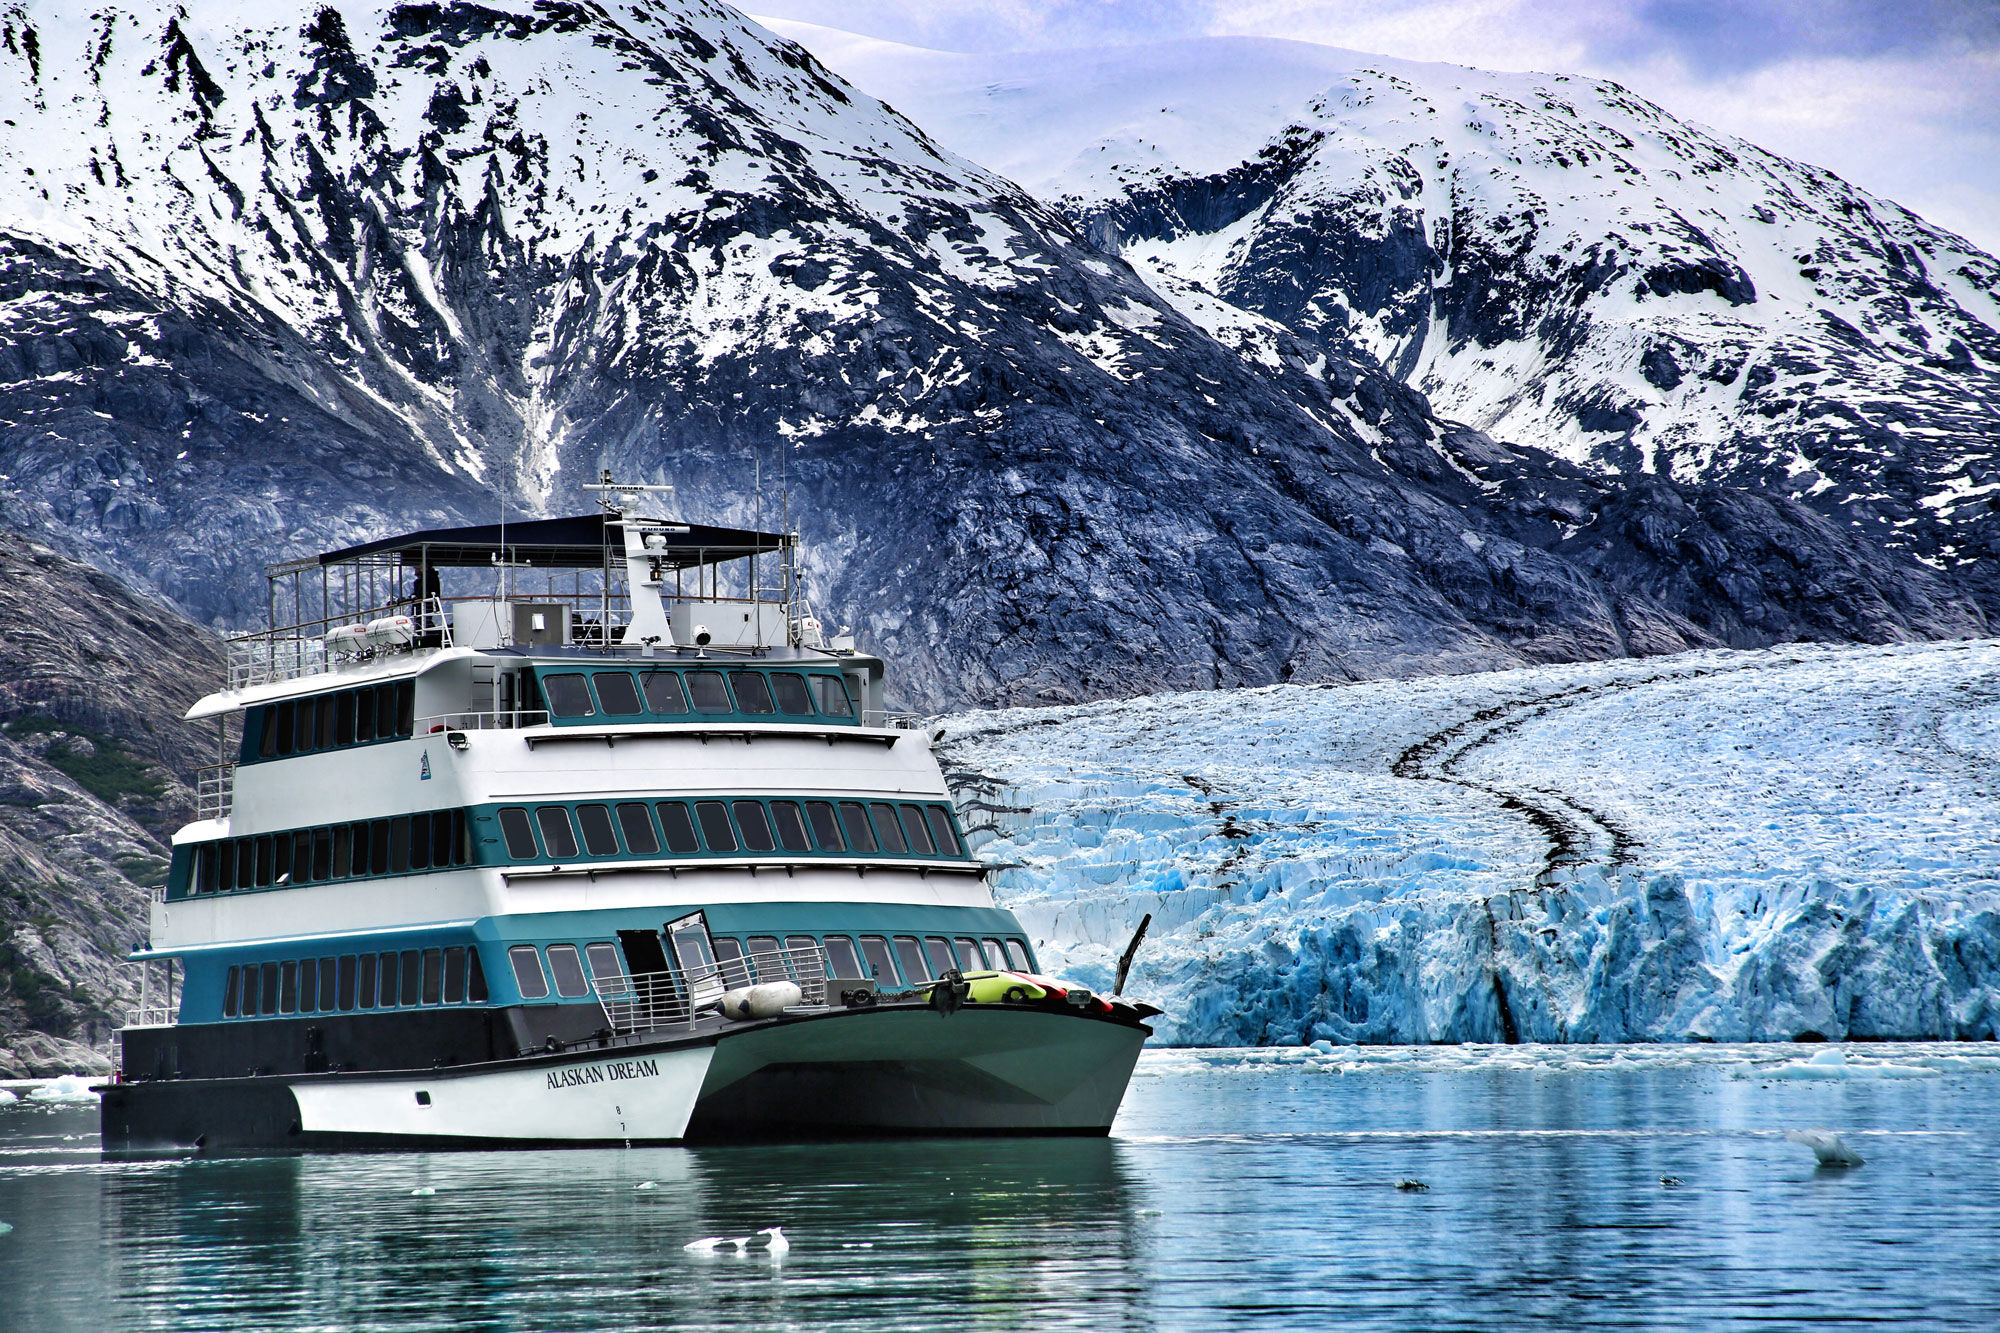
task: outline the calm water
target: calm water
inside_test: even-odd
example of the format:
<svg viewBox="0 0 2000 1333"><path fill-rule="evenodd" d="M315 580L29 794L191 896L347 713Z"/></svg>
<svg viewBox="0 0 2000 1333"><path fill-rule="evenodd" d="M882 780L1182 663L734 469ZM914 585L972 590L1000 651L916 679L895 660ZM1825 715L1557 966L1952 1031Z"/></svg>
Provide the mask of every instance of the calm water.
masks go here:
<svg viewBox="0 0 2000 1333"><path fill-rule="evenodd" d="M1848 1069L1803 1066L1811 1051L1400 1052L1352 1056L1149 1053L1110 1141L960 1142L123 1164L98 1160L94 1107L0 1106L0 1325L10 1329L763 1329L767 1328L1218 1329L1818 1326L1900 1320L1927 1328L2000 1329L2000 1062L1965 1048L1854 1048ZM795 1246L785 1258L689 1255L686 1241L783 1223ZM1869 1160L1856 1170L1825 1170L1782 1129L1830 1126Z"/></svg>

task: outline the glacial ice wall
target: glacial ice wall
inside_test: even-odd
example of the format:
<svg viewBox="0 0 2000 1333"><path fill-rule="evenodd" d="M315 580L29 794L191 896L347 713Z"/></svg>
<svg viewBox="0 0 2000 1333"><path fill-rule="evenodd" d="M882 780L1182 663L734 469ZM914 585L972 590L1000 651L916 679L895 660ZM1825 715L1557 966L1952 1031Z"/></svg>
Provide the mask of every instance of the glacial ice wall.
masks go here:
<svg viewBox="0 0 2000 1333"><path fill-rule="evenodd" d="M1422 680L1165 695L1071 708L959 714L944 720L943 759L986 859L1012 863L995 888L1036 937L1045 969L1108 991L1118 954L1144 912L1154 918L1126 992L1162 1005L1158 1042L1200 1045L1553 1041L1995 1038L2000 1025L2000 642L1715 652Z"/></svg>

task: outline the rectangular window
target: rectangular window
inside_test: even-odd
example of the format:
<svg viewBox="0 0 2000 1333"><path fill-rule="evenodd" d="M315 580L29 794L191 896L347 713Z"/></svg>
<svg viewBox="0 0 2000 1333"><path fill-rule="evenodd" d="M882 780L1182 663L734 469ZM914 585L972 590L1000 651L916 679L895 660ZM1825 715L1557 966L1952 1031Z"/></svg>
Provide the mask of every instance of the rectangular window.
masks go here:
<svg viewBox="0 0 2000 1333"><path fill-rule="evenodd" d="M333 748L335 732L335 695L320 695L314 701L316 724L316 748L323 749Z"/></svg>
<svg viewBox="0 0 2000 1333"><path fill-rule="evenodd" d="M743 838L744 849L755 852L767 852L775 850L775 844L765 812L761 804L753 800L738 800L731 805Z"/></svg>
<svg viewBox="0 0 2000 1333"><path fill-rule="evenodd" d="M321 828L313 831L313 838L311 858L311 879L315 882L324 882L331 878L333 830L326 828Z"/></svg>
<svg viewBox="0 0 2000 1333"><path fill-rule="evenodd" d="M963 971L970 972L984 970L985 963L976 940L959 936L954 942L959 966Z"/></svg>
<svg viewBox="0 0 2000 1333"><path fill-rule="evenodd" d="M821 851L840 852L846 849L831 802L814 801L807 803L807 811L816 844Z"/></svg>
<svg viewBox="0 0 2000 1333"><path fill-rule="evenodd" d="M427 813L413 815L410 820L409 851L409 865L412 870L426 870L431 866L432 826L433 815Z"/></svg>
<svg viewBox="0 0 2000 1333"><path fill-rule="evenodd" d="M656 806L669 850L677 854L693 853L699 849L699 842L686 803L678 801L663 801Z"/></svg>
<svg viewBox="0 0 2000 1333"><path fill-rule="evenodd" d="M290 834L278 834L272 836L273 865L272 884L283 885L290 881L294 841Z"/></svg>
<svg viewBox="0 0 2000 1333"><path fill-rule="evenodd" d="M579 807L576 813L585 848L592 856L616 856L620 850L608 807L600 804L588 804Z"/></svg>
<svg viewBox="0 0 2000 1333"><path fill-rule="evenodd" d="M338 1010L342 1012L352 1011L355 1007L357 972L357 957L352 955L345 955L338 959L336 987Z"/></svg>
<svg viewBox="0 0 2000 1333"><path fill-rule="evenodd" d="M278 704L276 708L276 752L278 756L287 756L293 753L296 737L296 703L288 700Z"/></svg>
<svg viewBox="0 0 2000 1333"><path fill-rule="evenodd" d="M244 966L241 981L242 997L239 1011L242 1016L255 1016L259 1009L261 968L255 964Z"/></svg>
<svg viewBox="0 0 2000 1333"><path fill-rule="evenodd" d="M1024 972L1032 972L1032 964L1025 947L1024 942L1017 939L1010 938L1003 941L1012 970Z"/></svg>
<svg viewBox="0 0 2000 1333"><path fill-rule="evenodd" d="M223 1001L223 1013L225 1017L235 1017L238 1012L240 995L239 994L241 967L232 965L228 970L225 985Z"/></svg>
<svg viewBox="0 0 2000 1333"><path fill-rule="evenodd" d="M736 850L736 842L725 805L719 801L705 801L696 803L696 814L699 821L705 847L712 852L727 852Z"/></svg>
<svg viewBox="0 0 2000 1333"><path fill-rule="evenodd" d="M409 738L414 732L414 704L415 684L414 680L402 680L395 685L396 711L396 735Z"/></svg>
<svg viewBox="0 0 2000 1333"><path fill-rule="evenodd" d="M931 979L931 975L925 963L921 946L915 937L898 936L894 938L895 954L906 982L913 984Z"/></svg>
<svg viewBox="0 0 2000 1333"><path fill-rule="evenodd" d="M690 711L679 674L668 671L652 671L641 675L641 682L648 710L654 714L667 715L682 715Z"/></svg>
<svg viewBox="0 0 2000 1333"><path fill-rule="evenodd" d="M331 1011L336 1008L336 993L338 978L338 959L330 956L320 959L319 970L319 1010L323 1012Z"/></svg>
<svg viewBox="0 0 2000 1333"><path fill-rule="evenodd" d="M275 721L276 713L276 706L266 705L258 711L259 746L257 751L262 758L275 757L277 733Z"/></svg>
<svg viewBox="0 0 2000 1333"><path fill-rule="evenodd" d="M780 955L778 939L768 936L752 936L747 939L748 953L757 983L765 983L792 979Z"/></svg>
<svg viewBox="0 0 2000 1333"><path fill-rule="evenodd" d="M296 719L296 733L294 747L296 753L307 753L313 749L316 735L316 710L314 701L310 699L297 700Z"/></svg>
<svg viewBox="0 0 2000 1333"><path fill-rule="evenodd" d="M316 1012L318 1005L318 968L316 960L306 959L299 964L298 1001L298 1011L302 1013Z"/></svg>
<svg viewBox="0 0 2000 1333"><path fill-rule="evenodd" d="M377 1000L378 956L373 953L359 956L357 966L356 1007L362 1010L375 1008Z"/></svg>
<svg viewBox="0 0 2000 1333"><path fill-rule="evenodd" d="M344 691L334 697L334 745L344 747L354 743L356 734L355 700L352 692Z"/></svg>
<svg viewBox="0 0 2000 1333"><path fill-rule="evenodd" d="M820 713L830 716L851 717L853 711L841 676L826 674L814 674L811 679Z"/></svg>
<svg viewBox="0 0 2000 1333"><path fill-rule="evenodd" d="M227 844L210 844L200 848L196 880L198 893L214 893L220 890L220 853Z"/></svg>
<svg viewBox="0 0 2000 1333"><path fill-rule="evenodd" d="M390 835L389 826L391 821L384 819L372 821L368 828L371 848L370 864L372 873L378 875L389 873L390 867Z"/></svg>
<svg viewBox="0 0 2000 1333"><path fill-rule="evenodd" d="M628 851L637 855L654 855L659 851L660 845L647 809L643 803L629 802L620 804L617 808L619 827Z"/></svg>
<svg viewBox="0 0 2000 1333"><path fill-rule="evenodd" d="M925 813L939 853L948 856L963 856L964 851L954 829L950 813L945 807L933 805L925 808Z"/></svg>
<svg viewBox="0 0 2000 1333"><path fill-rule="evenodd" d="M905 804L900 807L903 830L911 851L921 855L934 855L935 851L922 808L915 805Z"/></svg>
<svg viewBox="0 0 2000 1333"><path fill-rule="evenodd" d="M549 993L548 982L542 968L538 952L532 944L510 947L509 958L521 997L526 1000L544 999Z"/></svg>
<svg viewBox="0 0 2000 1333"><path fill-rule="evenodd" d="M421 984L422 1004L435 1005L440 1002L442 994L442 951L438 949L422 950L422 977Z"/></svg>
<svg viewBox="0 0 2000 1333"><path fill-rule="evenodd" d="M800 804L792 801L773 801L770 806L779 844L787 851L800 852L810 851L811 845Z"/></svg>
<svg viewBox="0 0 2000 1333"><path fill-rule="evenodd" d="M614 982L624 975L615 946L608 942L594 942L585 946L585 954L591 976L598 982L600 989L608 982Z"/></svg>
<svg viewBox="0 0 2000 1333"><path fill-rule="evenodd" d="M400 955L395 952L385 952L379 955L377 1005L381 1008L395 1008L399 1004Z"/></svg>
<svg viewBox="0 0 2000 1333"><path fill-rule="evenodd" d="M763 673L751 671L738 671L730 674L730 683L733 688L738 709L745 714L771 714L774 709L768 682Z"/></svg>
<svg viewBox="0 0 2000 1333"><path fill-rule="evenodd" d="M874 835L870 828L865 810L861 804L856 802L841 802L839 807L842 822L848 845L854 852L869 853L877 850Z"/></svg>
<svg viewBox="0 0 2000 1333"><path fill-rule="evenodd" d="M398 983L399 1003L405 1007L418 1004L423 985L422 966L423 955L420 950L401 951Z"/></svg>
<svg viewBox="0 0 2000 1333"><path fill-rule="evenodd" d="M840 979L861 980L867 978L852 939L844 936L831 935L824 938L824 945L833 977Z"/></svg>
<svg viewBox="0 0 2000 1333"><path fill-rule="evenodd" d="M293 835L291 853L291 876L293 884L310 882L313 845L313 830L300 830Z"/></svg>
<svg viewBox="0 0 2000 1333"><path fill-rule="evenodd" d="M464 1003L466 989L466 970L465 959L466 951L461 945L444 949L444 978L443 1001L448 1004Z"/></svg>
<svg viewBox="0 0 2000 1333"><path fill-rule="evenodd" d="M470 858L466 831L466 813L462 810L453 810L448 817L434 816L432 824L432 845L431 864L438 867L466 864Z"/></svg>
<svg viewBox="0 0 2000 1333"><path fill-rule="evenodd" d="M234 842L225 840L217 845L217 872L219 891L230 892L236 888L236 851Z"/></svg>
<svg viewBox="0 0 2000 1333"><path fill-rule="evenodd" d="M931 966L933 974L939 976L957 966L948 940L941 937L926 937L925 946L927 959Z"/></svg>
<svg viewBox="0 0 2000 1333"><path fill-rule="evenodd" d="M467 951L468 973L468 985L467 994L469 1002L482 1003L488 1001L489 995L478 948L470 945Z"/></svg>
<svg viewBox="0 0 2000 1333"><path fill-rule="evenodd" d="M581 673L556 673L541 677L540 682L549 711L556 719L594 716L594 709L585 676Z"/></svg>
<svg viewBox="0 0 2000 1333"><path fill-rule="evenodd" d="M751 984L753 979L744 956L741 942L731 936L713 936L712 943L719 973L725 986L738 987Z"/></svg>
<svg viewBox="0 0 2000 1333"><path fill-rule="evenodd" d="M731 710L731 703L723 676L720 672L704 670L687 672L686 682L694 710L704 714L728 714Z"/></svg>
<svg viewBox="0 0 2000 1333"><path fill-rule="evenodd" d="M631 716L643 711L638 690L630 673L621 671L595 673L592 678L599 705L603 713L610 716Z"/></svg>
<svg viewBox="0 0 2000 1333"><path fill-rule="evenodd" d="M575 858L578 854L578 848L567 808L551 805L536 808L536 821L542 837L542 843L550 857L559 860Z"/></svg>
<svg viewBox="0 0 2000 1333"><path fill-rule="evenodd" d="M1009 968L1009 964L1001 944L997 938L988 937L983 940L985 961L988 967L996 970Z"/></svg>
<svg viewBox="0 0 2000 1333"><path fill-rule="evenodd" d="M254 838L256 862L256 873L255 882L258 887L269 887L273 881L273 847L272 838L267 835Z"/></svg>
<svg viewBox="0 0 2000 1333"><path fill-rule="evenodd" d="M549 969L553 976L557 996L565 998L575 998L589 994L589 987L576 946L568 944L556 944L548 946L547 953Z"/></svg>
<svg viewBox="0 0 2000 1333"><path fill-rule="evenodd" d="M354 692L355 712L355 744L371 742L375 737L375 692L371 689L363 688Z"/></svg>
<svg viewBox="0 0 2000 1333"><path fill-rule="evenodd" d="M386 740L397 735L397 702L398 688L395 682L384 682L374 687L375 730L377 739Z"/></svg>
<svg viewBox="0 0 2000 1333"><path fill-rule="evenodd" d="M862 936L860 940L862 953L866 963L869 975L879 983L892 986L896 984L898 979L887 939L879 936Z"/></svg>
<svg viewBox="0 0 2000 1333"><path fill-rule="evenodd" d="M874 816L875 828L880 841L881 850L891 853L902 854L908 850L894 807L885 803L875 803L870 808Z"/></svg>
<svg viewBox="0 0 2000 1333"><path fill-rule="evenodd" d="M347 878L350 873L350 826L342 824L334 827L332 831L332 878L338 880Z"/></svg>
<svg viewBox="0 0 2000 1333"><path fill-rule="evenodd" d="M396 874L405 873L410 867L411 821L403 816L388 821L390 842L389 849L389 872Z"/></svg>
<svg viewBox="0 0 2000 1333"><path fill-rule="evenodd" d="M278 1013L279 995L279 965L275 962L262 964L262 979L260 1001L260 1013L267 1015Z"/></svg>
<svg viewBox="0 0 2000 1333"><path fill-rule="evenodd" d="M797 673L781 672L772 674L769 679L779 711L786 716L811 716L813 709L804 677Z"/></svg>
<svg viewBox="0 0 2000 1333"><path fill-rule="evenodd" d="M788 958L788 965L792 968L795 979L806 975L818 973L821 969L813 967L810 953L799 952L815 949L818 943L813 937L803 936L787 936L785 942Z"/></svg>

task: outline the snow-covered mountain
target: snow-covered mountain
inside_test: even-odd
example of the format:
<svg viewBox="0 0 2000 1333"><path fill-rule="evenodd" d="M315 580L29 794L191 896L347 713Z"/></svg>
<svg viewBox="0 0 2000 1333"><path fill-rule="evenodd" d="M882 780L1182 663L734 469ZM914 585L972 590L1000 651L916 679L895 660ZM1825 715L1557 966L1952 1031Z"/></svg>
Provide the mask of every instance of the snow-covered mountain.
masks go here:
<svg viewBox="0 0 2000 1333"><path fill-rule="evenodd" d="M1692 124L1612 83L1557 75L1499 74L1261 39L1210 39L1091 52L974 56L919 51L796 24L777 23L861 84L912 114L948 144L1005 170L1070 213L1177 302L1191 289L1262 315L1323 346L1364 348L1449 417L1598 470L1725 482L1799 496L1823 513L1997 593L2000 489L2000 263L1967 242L1831 175Z"/></svg>
<svg viewBox="0 0 2000 1333"><path fill-rule="evenodd" d="M675 483L689 518L748 520L753 460L784 476L809 544L816 606L901 662L908 701L1067 699L1165 686L1379 675L1803 637L1888 639L1979 631L1984 617L1951 586L1779 496L1604 478L1441 420L1359 344L1311 338L1190 287L1163 295L1057 209L962 156L729 8L707 3L205 4L56 2L0 6L0 166L18 186L0 201L0 499L6 523L152 583L205 619L261 614L257 563L395 528L490 516L499 504L566 512L601 466Z"/></svg>

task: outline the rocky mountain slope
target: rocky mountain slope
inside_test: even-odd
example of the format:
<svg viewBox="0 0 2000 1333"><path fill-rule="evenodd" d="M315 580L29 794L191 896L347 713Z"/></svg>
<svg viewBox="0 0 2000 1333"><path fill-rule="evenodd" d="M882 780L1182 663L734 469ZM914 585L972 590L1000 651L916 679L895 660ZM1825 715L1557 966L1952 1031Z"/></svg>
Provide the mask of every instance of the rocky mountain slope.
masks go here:
<svg viewBox="0 0 2000 1333"><path fill-rule="evenodd" d="M1661 477L1632 484L1449 422L1382 364L1375 347L1280 310L1297 328L1107 255L1072 218L939 144L796 48L717 4L470 3L181 6L136 2L0 7L0 166L23 183L0 207L0 519L160 588L204 620L261 612L256 563L398 527L576 507L575 484L605 466L675 484L689 518L748 519L753 459L784 478L809 543L816 609L902 661L906 702L1059 700L1177 685L1370 676L1804 637L1889 639L1979 632L1985 618L1954 586L1790 500Z"/></svg>
<svg viewBox="0 0 2000 1333"><path fill-rule="evenodd" d="M1716 481L1800 498L1836 523L1958 574L1992 603L2000 574L2000 261L1833 175L1692 124L1610 82L1406 62L1292 42L1224 38L1087 52L970 57L918 51L802 25L776 24L954 146L1011 171L1170 295L1191 287L1273 320L1320 346L1365 349L1448 416L1605 473Z"/></svg>

